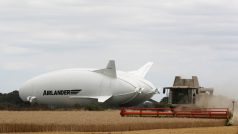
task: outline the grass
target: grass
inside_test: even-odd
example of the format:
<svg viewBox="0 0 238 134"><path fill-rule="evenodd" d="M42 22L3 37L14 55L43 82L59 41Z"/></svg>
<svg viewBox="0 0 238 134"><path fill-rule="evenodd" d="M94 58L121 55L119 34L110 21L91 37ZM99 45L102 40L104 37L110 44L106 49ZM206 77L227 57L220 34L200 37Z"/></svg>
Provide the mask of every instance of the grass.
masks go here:
<svg viewBox="0 0 238 134"><path fill-rule="evenodd" d="M181 128L202 127L207 127L224 126L226 121L222 119L206 119L172 118L165 118L143 117L121 117L119 113L121 111L113 110L108 110L106 111L0 111L0 132L100 132L123 131L141 130L156 129Z"/></svg>

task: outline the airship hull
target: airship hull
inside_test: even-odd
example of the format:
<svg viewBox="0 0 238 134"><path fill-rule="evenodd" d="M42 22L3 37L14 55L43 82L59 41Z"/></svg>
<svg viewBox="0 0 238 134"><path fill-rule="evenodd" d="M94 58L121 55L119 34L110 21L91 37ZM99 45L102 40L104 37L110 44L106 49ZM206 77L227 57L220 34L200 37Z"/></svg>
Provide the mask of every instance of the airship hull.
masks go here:
<svg viewBox="0 0 238 134"><path fill-rule="evenodd" d="M66 106L81 105L83 106L93 104L106 104L116 106L120 106L125 105L129 106L132 105L136 105L149 99L154 95L154 91L155 89L153 85L147 81L145 81L142 77L138 77L134 75L114 70L110 70L116 65L112 64L112 67L109 66L106 70L88 69L69 69L57 71L41 75L32 79L28 81L20 88L19 93L22 100L27 101L34 103L44 104L58 106Z"/></svg>

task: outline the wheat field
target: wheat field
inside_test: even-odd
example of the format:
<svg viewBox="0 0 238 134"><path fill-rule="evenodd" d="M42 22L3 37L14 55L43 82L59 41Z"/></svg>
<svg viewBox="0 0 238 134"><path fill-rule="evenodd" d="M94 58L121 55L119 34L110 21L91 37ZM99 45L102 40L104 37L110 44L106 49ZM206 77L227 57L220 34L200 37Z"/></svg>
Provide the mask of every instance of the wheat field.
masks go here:
<svg viewBox="0 0 238 134"><path fill-rule="evenodd" d="M238 134L238 127L236 126L230 126L228 127L211 127L193 128L187 128L169 129L161 129L147 130L131 131L113 132L40 132L30 133L33 134ZM26 134L24 133L17 133L19 134ZM15 134L17 134L16 133L12 133Z"/></svg>
<svg viewBox="0 0 238 134"><path fill-rule="evenodd" d="M166 118L144 117L121 117L118 110L108 110L106 111L0 111L0 132L101 132L124 131L140 130L157 129L180 128L203 127L207 127L224 126L226 121L222 119L202 119L180 118Z"/></svg>

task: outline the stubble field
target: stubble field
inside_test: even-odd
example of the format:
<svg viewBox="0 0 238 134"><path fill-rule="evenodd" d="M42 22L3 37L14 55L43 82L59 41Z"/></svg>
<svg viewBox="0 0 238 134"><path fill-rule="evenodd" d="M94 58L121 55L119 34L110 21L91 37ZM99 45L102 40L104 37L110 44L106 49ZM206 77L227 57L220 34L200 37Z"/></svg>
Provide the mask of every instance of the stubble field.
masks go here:
<svg viewBox="0 0 238 134"><path fill-rule="evenodd" d="M183 128L213 127L224 126L226 121L222 119L202 119L180 118L166 118L144 117L121 117L118 110L109 110L105 111L0 111L0 132L102 132L125 131L146 130L153 131L149 129L160 129Z"/></svg>

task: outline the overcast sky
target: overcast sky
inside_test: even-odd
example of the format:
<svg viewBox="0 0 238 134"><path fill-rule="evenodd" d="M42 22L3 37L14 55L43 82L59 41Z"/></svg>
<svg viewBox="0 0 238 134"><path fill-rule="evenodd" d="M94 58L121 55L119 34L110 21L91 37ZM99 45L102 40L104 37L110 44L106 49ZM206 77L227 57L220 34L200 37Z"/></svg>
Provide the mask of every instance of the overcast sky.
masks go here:
<svg viewBox="0 0 238 134"><path fill-rule="evenodd" d="M238 7L238 0L213 0L0 0L0 92L9 92L18 89L27 80L40 74L59 69L81 67L100 68L104 68L110 59L116 59L117 69L126 71L135 70L149 61L153 61L154 65L146 77L149 80L160 90L165 86L172 86L175 75L181 75L190 78L193 74L199 77L201 87L215 87L215 94L223 95L238 99Z"/></svg>

